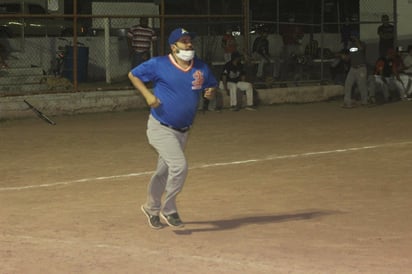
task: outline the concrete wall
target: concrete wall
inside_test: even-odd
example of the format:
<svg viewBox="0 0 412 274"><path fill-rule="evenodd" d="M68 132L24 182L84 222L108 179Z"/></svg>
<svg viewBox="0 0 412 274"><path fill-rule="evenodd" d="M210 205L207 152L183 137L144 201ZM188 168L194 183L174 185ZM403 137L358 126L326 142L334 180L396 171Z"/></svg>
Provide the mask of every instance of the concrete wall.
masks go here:
<svg viewBox="0 0 412 274"><path fill-rule="evenodd" d="M71 115L85 113L119 111L144 107L145 103L141 96L135 91L129 90L124 91L85 92L53 94L46 94L25 96L7 97L0 97L0 120L30 117L33 113L23 101L25 99L41 111L48 115Z"/></svg>
<svg viewBox="0 0 412 274"><path fill-rule="evenodd" d="M135 109L143 109L147 108L146 102L141 95L134 90L121 90L117 91L85 92L72 93L52 94L47 94L16 97L0 97L0 120L14 119L18 118L33 117L34 114L23 101L25 99L41 111L50 116L67 115L72 115L84 113L120 111ZM319 86L308 86L284 88L258 89L257 91L262 105L266 105L286 103L307 103L323 101L343 95L343 87L336 85L321 85ZM224 95L224 106L229 108L229 96Z"/></svg>

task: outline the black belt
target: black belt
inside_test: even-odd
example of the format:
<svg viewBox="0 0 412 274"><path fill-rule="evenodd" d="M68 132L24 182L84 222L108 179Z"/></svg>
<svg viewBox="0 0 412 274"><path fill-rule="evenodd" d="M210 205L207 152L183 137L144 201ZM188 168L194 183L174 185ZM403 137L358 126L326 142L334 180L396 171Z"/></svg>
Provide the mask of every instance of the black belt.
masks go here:
<svg viewBox="0 0 412 274"><path fill-rule="evenodd" d="M160 122L161 125L169 128L179 132L184 133L188 131L189 131L190 127L191 126L189 126L182 128L177 128L167 124Z"/></svg>

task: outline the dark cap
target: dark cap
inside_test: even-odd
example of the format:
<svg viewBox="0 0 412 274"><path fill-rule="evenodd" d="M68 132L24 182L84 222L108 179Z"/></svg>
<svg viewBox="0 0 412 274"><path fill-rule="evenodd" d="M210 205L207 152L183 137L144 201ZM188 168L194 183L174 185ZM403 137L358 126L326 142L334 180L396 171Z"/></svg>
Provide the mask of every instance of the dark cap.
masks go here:
<svg viewBox="0 0 412 274"><path fill-rule="evenodd" d="M191 38L192 39L196 37L196 34L193 32L189 32L186 30L182 28L178 28L174 30L170 33L168 40L169 45L175 44L181 37L186 36L190 36Z"/></svg>

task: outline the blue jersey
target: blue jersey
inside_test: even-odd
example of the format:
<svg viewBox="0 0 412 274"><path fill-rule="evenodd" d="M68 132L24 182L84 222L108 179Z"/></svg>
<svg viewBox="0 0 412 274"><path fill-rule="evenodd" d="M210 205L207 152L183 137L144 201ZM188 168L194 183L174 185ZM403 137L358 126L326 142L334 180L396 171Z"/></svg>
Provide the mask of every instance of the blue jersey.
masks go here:
<svg viewBox="0 0 412 274"><path fill-rule="evenodd" d="M207 65L199 59L195 58L190 66L186 69L181 68L176 62L171 54L165 56L155 57L134 68L130 73L144 82L152 82L154 94L161 102L160 106L156 108L151 108L151 113L158 121L177 128L184 128L192 125L195 116L202 91L206 88L217 86L217 81Z"/></svg>

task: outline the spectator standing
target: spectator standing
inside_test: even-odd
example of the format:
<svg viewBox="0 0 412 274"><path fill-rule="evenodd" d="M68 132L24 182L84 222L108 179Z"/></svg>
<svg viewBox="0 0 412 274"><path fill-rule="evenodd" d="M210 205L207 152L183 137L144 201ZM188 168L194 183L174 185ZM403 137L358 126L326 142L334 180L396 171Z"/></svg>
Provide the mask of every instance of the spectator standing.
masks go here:
<svg viewBox="0 0 412 274"><path fill-rule="evenodd" d="M280 67L280 79L283 81L288 79L290 73L297 74L297 64L298 56L303 56L302 41L304 34L303 29L299 25L295 23L295 16L289 16L287 24L283 24L280 29L280 34L282 37L283 42L283 46L281 55L279 69Z"/></svg>
<svg viewBox="0 0 412 274"><path fill-rule="evenodd" d="M258 31L258 37L255 38L252 48L252 54L253 58L259 61L256 76L257 78L262 79L263 77L263 71L265 63L270 63L271 61L271 57L269 51L268 31L266 29L262 29Z"/></svg>
<svg viewBox="0 0 412 274"><path fill-rule="evenodd" d="M237 43L235 38L232 33L232 30L228 28L222 38L221 45L221 46L224 52L224 59L225 63L229 62L231 59L231 54L236 51L237 51Z"/></svg>
<svg viewBox="0 0 412 274"><path fill-rule="evenodd" d="M314 39L314 36L312 31L310 34L309 41L305 48L305 55L311 58L311 59L315 59L319 57L319 45L318 41Z"/></svg>
<svg viewBox="0 0 412 274"><path fill-rule="evenodd" d="M255 110L253 103L253 87L251 83L246 81L245 71L241 62L241 55L238 51L231 54L231 61L227 62L224 66L221 79L222 79L222 86L219 88L223 89L230 94L230 104L232 110L237 111L241 109L240 103L238 99L238 91L246 93L246 97L247 103L246 110Z"/></svg>
<svg viewBox="0 0 412 274"><path fill-rule="evenodd" d="M360 92L362 105L368 105L368 95L367 78L366 55L366 47L365 43L360 40L358 32L352 32L350 36L349 52L349 56L351 65L346 78L344 86L344 102L342 107L347 108L353 108L352 99L352 90L355 85L357 86Z"/></svg>
<svg viewBox="0 0 412 274"><path fill-rule="evenodd" d="M195 34L181 28L177 28L170 33L168 40L171 50L170 54L153 58L132 69L128 76L133 85L143 96L147 103L151 108L146 131L149 143L154 147L159 156L156 170L149 183L146 203L140 207L147 218L150 228L159 229L163 227L159 215L172 227L180 227L184 225L178 213L176 198L182 189L188 173L188 166L184 151L190 129L194 120L201 94L205 91L204 96L209 99L213 98L217 82L212 72L206 64L195 56L195 52L192 43ZM146 87L145 82L154 82L153 93Z"/></svg>
<svg viewBox="0 0 412 274"><path fill-rule="evenodd" d="M128 31L127 35L130 54L132 58L132 68L136 67L143 62L151 58L151 53L152 45L157 39L156 33L153 29L148 26L148 18L142 17L139 25L132 26ZM156 46L154 46L152 50L156 51ZM153 54L156 55L156 52Z"/></svg>
<svg viewBox="0 0 412 274"><path fill-rule="evenodd" d="M394 49L395 29L393 25L389 23L389 16L385 14L381 16L381 20L382 24L378 27L377 32L377 33L379 37L379 56L382 57L386 56L388 49Z"/></svg>
<svg viewBox="0 0 412 274"><path fill-rule="evenodd" d="M289 57L287 56L298 55L302 53L301 47L304 34L303 29L295 22L295 18L296 17L292 16L288 18L288 24L281 25L280 32L281 37L282 35L284 56Z"/></svg>
<svg viewBox="0 0 412 274"><path fill-rule="evenodd" d="M344 23L341 27L340 34L341 32L341 43L343 44L343 48L344 50L348 49L348 47L351 31L352 33L352 26L351 26L349 17L345 17L345 21Z"/></svg>

